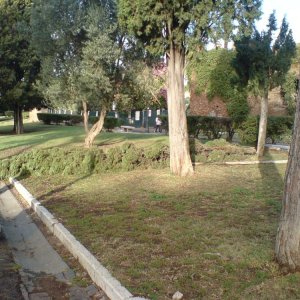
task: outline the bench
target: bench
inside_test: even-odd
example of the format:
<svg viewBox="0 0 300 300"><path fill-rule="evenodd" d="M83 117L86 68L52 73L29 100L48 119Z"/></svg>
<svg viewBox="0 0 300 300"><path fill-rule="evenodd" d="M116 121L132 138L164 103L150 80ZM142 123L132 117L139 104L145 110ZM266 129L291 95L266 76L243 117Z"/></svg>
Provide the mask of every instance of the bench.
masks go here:
<svg viewBox="0 0 300 300"><path fill-rule="evenodd" d="M121 128L124 132L128 132L133 130L134 129L136 128L132 126L122 125Z"/></svg>

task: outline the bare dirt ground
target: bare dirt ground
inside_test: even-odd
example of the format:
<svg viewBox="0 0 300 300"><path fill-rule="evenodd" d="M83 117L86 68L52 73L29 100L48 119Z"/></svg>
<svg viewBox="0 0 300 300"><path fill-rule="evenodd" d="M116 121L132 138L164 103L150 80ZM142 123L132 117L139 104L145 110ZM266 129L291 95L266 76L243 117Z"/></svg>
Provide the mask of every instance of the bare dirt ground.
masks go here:
<svg viewBox="0 0 300 300"><path fill-rule="evenodd" d="M15 263L12 257L11 251L7 244L6 240L0 236L0 300L16 300L23 299L22 295L20 291L20 278L18 270L18 266Z"/></svg>

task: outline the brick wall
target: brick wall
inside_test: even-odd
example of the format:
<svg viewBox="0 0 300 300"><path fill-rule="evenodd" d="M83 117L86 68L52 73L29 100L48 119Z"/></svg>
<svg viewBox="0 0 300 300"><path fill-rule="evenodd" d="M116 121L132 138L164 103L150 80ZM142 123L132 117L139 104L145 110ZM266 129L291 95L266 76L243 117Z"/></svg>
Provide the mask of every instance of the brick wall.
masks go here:
<svg viewBox="0 0 300 300"><path fill-rule="evenodd" d="M214 116L223 117L228 117L226 105L220 97L215 97L210 101L205 94L197 94L192 85L191 89L190 100L190 114L193 115ZM282 115L287 115L286 107L280 95L280 89L276 88L269 93L269 115L279 116ZM260 115L260 100L254 97L249 97L248 101L250 109L250 114L255 115Z"/></svg>

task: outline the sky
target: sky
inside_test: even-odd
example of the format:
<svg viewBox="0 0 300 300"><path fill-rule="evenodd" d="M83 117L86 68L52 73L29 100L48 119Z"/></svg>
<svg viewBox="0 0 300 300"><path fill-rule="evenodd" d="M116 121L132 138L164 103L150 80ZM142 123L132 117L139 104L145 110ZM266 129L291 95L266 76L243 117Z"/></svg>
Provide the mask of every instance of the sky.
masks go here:
<svg viewBox="0 0 300 300"><path fill-rule="evenodd" d="M257 22L257 27L259 31L266 29L268 18L274 9L276 11L276 15L278 27L280 26L283 18L285 16L289 25L293 32L293 36L296 43L300 43L300 0L263 0L262 10L263 14L260 21Z"/></svg>

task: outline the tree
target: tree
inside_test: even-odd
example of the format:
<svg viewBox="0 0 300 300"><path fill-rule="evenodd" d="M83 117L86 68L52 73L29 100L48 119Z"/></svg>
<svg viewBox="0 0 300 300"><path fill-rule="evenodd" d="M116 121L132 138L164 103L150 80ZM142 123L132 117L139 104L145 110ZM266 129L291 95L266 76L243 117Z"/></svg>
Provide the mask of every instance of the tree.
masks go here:
<svg viewBox="0 0 300 300"><path fill-rule="evenodd" d="M299 181L300 167L299 163L300 157L300 93L298 88L297 106L293 131L292 143L291 143L284 185L284 190L281 213L278 231L277 232L275 252L278 262L282 265L287 267L291 271L300 270L300 218L299 214L300 210L300 188Z"/></svg>
<svg viewBox="0 0 300 300"><path fill-rule="evenodd" d="M261 109L259 127L259 131L257 147L257 153L258 157L263 156L266 136L268 109L268 97L269 91L276 87L280 86L284 83L286 75L290 68L293 57L295 53L295 43L293 39L292 33L289 29L285 18L284 18L277 38L273 41L273 36L277 29L276 24L275 11L269 16L268 30L259 33L256 29L255 34L250 37L245 37L235 42L237 54L234 65L241 79L255 95L260 97L261 101Z"/></svg>
<svg viewBox="0 0 300 300"><path fill-rule="evenodd" d="M205 44L213 32L218 32L220 35L224 31L218 30L226 24L226 39L233 30L238 27L242 31L247 28L251 31L253 20L259 16L260 0L246 1L234 0L218 2L213 0L209 1L196 1L192 0L182 1L169 1L141 0L136 1L124 0L119 0L119 20L121 25L143 41L148 51L162 55L166 55L168 67L168 77L167 81L168 97L169 130L170 150L170 168L172 173L183 176L194 174L189 151L189 143L185 111L184 90L184 74L186 54L187 50L194 44Z"/></svg>
<svg viewBox="0 0 300 300"><path fill-rule="evenodd" d="M37 91L33 85L39 73L40 67L40 62L35 53L31 45L30 40L31 33L30 26L30 8L33 1L27 0L22 0L8 1L2 0L0 3L0 100L7 107L14 111L14 132L18 134L23 133L23 125L22 110L32 108L41 103L41 99Z"/></svg>

